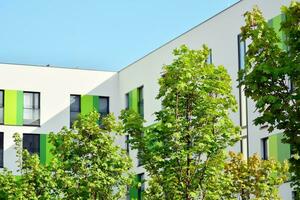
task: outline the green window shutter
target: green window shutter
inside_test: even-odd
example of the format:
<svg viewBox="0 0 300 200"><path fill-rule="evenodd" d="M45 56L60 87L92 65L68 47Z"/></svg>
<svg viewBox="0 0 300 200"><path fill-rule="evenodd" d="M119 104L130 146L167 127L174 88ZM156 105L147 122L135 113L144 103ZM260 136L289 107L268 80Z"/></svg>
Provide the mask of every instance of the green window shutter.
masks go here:
<svg viewBox="0 0 300 200"><path fill-rule="evenodd" d="M42 164L49 164L50 161L52 157L52 155L50 151L52 147L52 145L50 143L49 139L49 135L47 134L41 134L40 137L40 160Z"/></svg>
<svg viewBox="0 0 300 200"><path fill-rule="evenodd" d="M81 98L81 114L85 115L90 113L91 112L95 110L98 112L99 112L99 97L97 96L86 95L82 95Z"/></svg>
<svg viewBox="0 0 300 200"><path fill-rule="evenodd" d="M137 88L129 92L129 109L131 109L137 112L138 112L138 90Z"/></svg>
<svg viewBox="0 0 300 200"><path fill-rule="evenodd" d="M283 137L283 133L279 133L281 134L276 134L269 137L269 157L281 162L290 158L290 145L288 144L286 144L281 141Z"/></svg>
<svg viewBox="0 0 300 200"><path fill-rule="evenodd" d="M9 125L23 125L23 104L24 98L23 91L9 90L5 90L4 95L4 124Z"/></svg>

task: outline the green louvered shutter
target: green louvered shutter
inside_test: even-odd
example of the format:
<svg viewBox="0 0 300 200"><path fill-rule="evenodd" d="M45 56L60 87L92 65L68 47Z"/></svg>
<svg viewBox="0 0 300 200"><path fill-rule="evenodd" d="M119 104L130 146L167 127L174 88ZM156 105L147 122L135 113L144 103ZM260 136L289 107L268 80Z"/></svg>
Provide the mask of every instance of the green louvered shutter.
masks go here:
<svg viewBox="0 0 300 200"><path fill-rule="evenodd" d="M269 157L279 161L282 162L290 158L290 145L282 142L283 134L284 133L279 133L281 134L276 134L269 137Z"/></svg>
<svg viewBox="0 0 300 200"><path fill-rule="evenodd" d="M4 93L4 124L7 125L23 125L23 104L24 98L23 91L11 90L5 90Z"/></svg>

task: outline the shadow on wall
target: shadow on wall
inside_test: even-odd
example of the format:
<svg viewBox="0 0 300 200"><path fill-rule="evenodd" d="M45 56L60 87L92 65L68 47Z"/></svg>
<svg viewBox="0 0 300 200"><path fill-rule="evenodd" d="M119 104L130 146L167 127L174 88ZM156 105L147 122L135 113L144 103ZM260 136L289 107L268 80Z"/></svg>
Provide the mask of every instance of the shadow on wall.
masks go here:
<svg viewBox="0 0 300 200"><path fill-rule="evenodd" d="M48 134L51 132L58 133L64 126L69 127L70 123L70 94L84 95L105 96L110 96L109 108L110 112L111 112L118 116L120 108L118 103L119 101L119 91L118 74L115 74L88 92L78 94L73 92L74 88L64 88L64 91L70 91L68 92L63 92L57 91L60 98L55 102L50 100L47 96L46 92L41 93L41 106L40 110L41 116L41 123L40 127L22 126L3 126L5 137L4 145L5 144L9 143L9 146L5 146L4 151L4 167L5 167L13 171L14 174L17 174L16 161L16 156L15 145L13 141L13 135L16 131L21 134L25 133L29 133ZM125 146L124 137L120 136L116 138L116 143L120 145L123 149ZM51 112L56 114L49 117L44 113ZM58 102L60 105L56 106ZM46 116L48 119L45 121ZM77 89L76 91L81 91ZM44 108L47 106L49 108Z"/></svg>

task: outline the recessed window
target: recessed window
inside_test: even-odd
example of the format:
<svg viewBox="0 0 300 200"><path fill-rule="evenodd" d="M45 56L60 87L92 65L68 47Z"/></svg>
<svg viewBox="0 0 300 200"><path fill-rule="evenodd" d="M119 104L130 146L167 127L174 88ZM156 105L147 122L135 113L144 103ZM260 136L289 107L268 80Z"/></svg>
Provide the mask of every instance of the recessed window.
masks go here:
<svg viewBox="0 0 300 200"><path fill-rule="evenodd" d="M126 151L129 156L130 150L129 137L129 135L125 135Z"/></svg>
<svg viewBox="0 0 300 200"><path fill-rule="evenodd" d="M99 97L99 111L100 117L104 117L108 115L109 113L109 97Z"/></svg>
<svg viewBox="0 0 300 200"><path fill-rule="evenodd" d="M125 98L125 109L127 109L128 111L129 107L129 93L126 93Z"/></svg>
<svg viewBox="0 0 300 200"><path fill-rule="evenodd" d="M3 157L4 153L4 144L3 146L4 142L4 137L3 133L0 133L0 167L3 168L4 164L3 166L4 161L3 163L4 158L3 160L4 155Z"/></svg>
<svg viewBox="0 0 300 200"><path fill-rule="evenodd" d="M36 92L24 92L24 105L23 124L26 125L32 125L36 126L40 125L40 93Z"/></svg>
<svg viewBox="0 0 300 200"><path fill-rule="evenodd" d="M208 64L212 64L212 51L210 48L209 53L209 54L206 60L207 65Z"/></svg>
<svg viewBox="0 0 300 200"><path fill-rule="evenodd" d="M142 86L138 88L138 112L143 118L144 116L144 99L143 95L144 97L143 90L143 86Z"/></svg>
<svg viewBox="0 0 300 200"><path fill-rule="evenodd" d="M71 95L70 98L70 126L72 126L72 124L73 124L76 119L77 121L78 115L79 115L81 111L80 100L80 96L78 95Z"/></svg>
<svg viewBox="0 0 300 200"><path fill-rule="evenodd" d="M268 146L268 138L262 138L261 141L261 156L263 160L268 160L269 156L268 149L269 144Z"/></svg>
<svg viewBox="0 0 300 200"><path fill-rule="evenodd" d="M2 90L0 90L0 124L3 124L4 122L4 91Z"/></svg>
<svg viewBox="0 0 300 200"><path fill-rule="evenodd" d="M40 135L38 134L23 134L23 149L25 149L31 154L38 154L39 156L40 152Z"/></svg>
<svg viewBox="0 0 300 200"><path fill-rule="evenodd" d="M136 176L138 176L137 179L138 177L138 182L142 184L141 185L138 189L138 200L142 200L142 195L145 188L143 187L145 187L144 184L144 173L139 174Z"/></svg>

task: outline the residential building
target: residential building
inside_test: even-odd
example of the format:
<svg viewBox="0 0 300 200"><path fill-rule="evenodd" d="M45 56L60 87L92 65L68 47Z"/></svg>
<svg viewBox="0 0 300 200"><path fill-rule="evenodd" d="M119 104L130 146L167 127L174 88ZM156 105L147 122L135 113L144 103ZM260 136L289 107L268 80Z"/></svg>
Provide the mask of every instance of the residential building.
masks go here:
<svg viewBox="0 0 300 200"><path fill-rule="evenodd" d="M161 109L161 102L155 98L159 90L158 79L161 75L163 65L171 63L173 59L172 50L184 44L193 49L199 49L203 44L207 44L211 50L209 61L217 65L225 66L232 79L233 92L239 104L239 112L231 114L233 121L242 127L242 140L228 150L242 152L248 157L258 152L264 159L271 157L281 161L288 158L290 154L289 146L280 142L282 135L277 131L270 133L263 127L253 125L253 120L259 115L255 110L255 103L244 96L242 88L238 88L237 76L238 70L244 67L244 57L247 45L240 40L240 28L244 23L243 14L257 5L263 12L266 19L270 20L270 24L278 29L281 19L280 6L289 4L291 0L242 0L207 20L136 61L118 72L113 72L40 66L34 66L15 64L0 64L0 167L7 167L17 175L16 154L12 135L16 132L22 134L23 142L23 147L40 155L42 163L46 163L50 157L47 141L49 132L57 132L64 126L69 126L75 120L78 113L87 113L94 109L98 110L103 116L110 112L118 116L122 109L133 109L140 113L146 121L145 125L151 125L156 117L152 113ZM116 143L126 150L134 160L133 169L139 181L148 178L141 162L136 159L137 150L131 150L126 143L128 136L116 138ZM292 190L288 182L280 186L280 193L285 200L292 200ZM143 187L129 192L130 199L141 199Z"/></svg>

